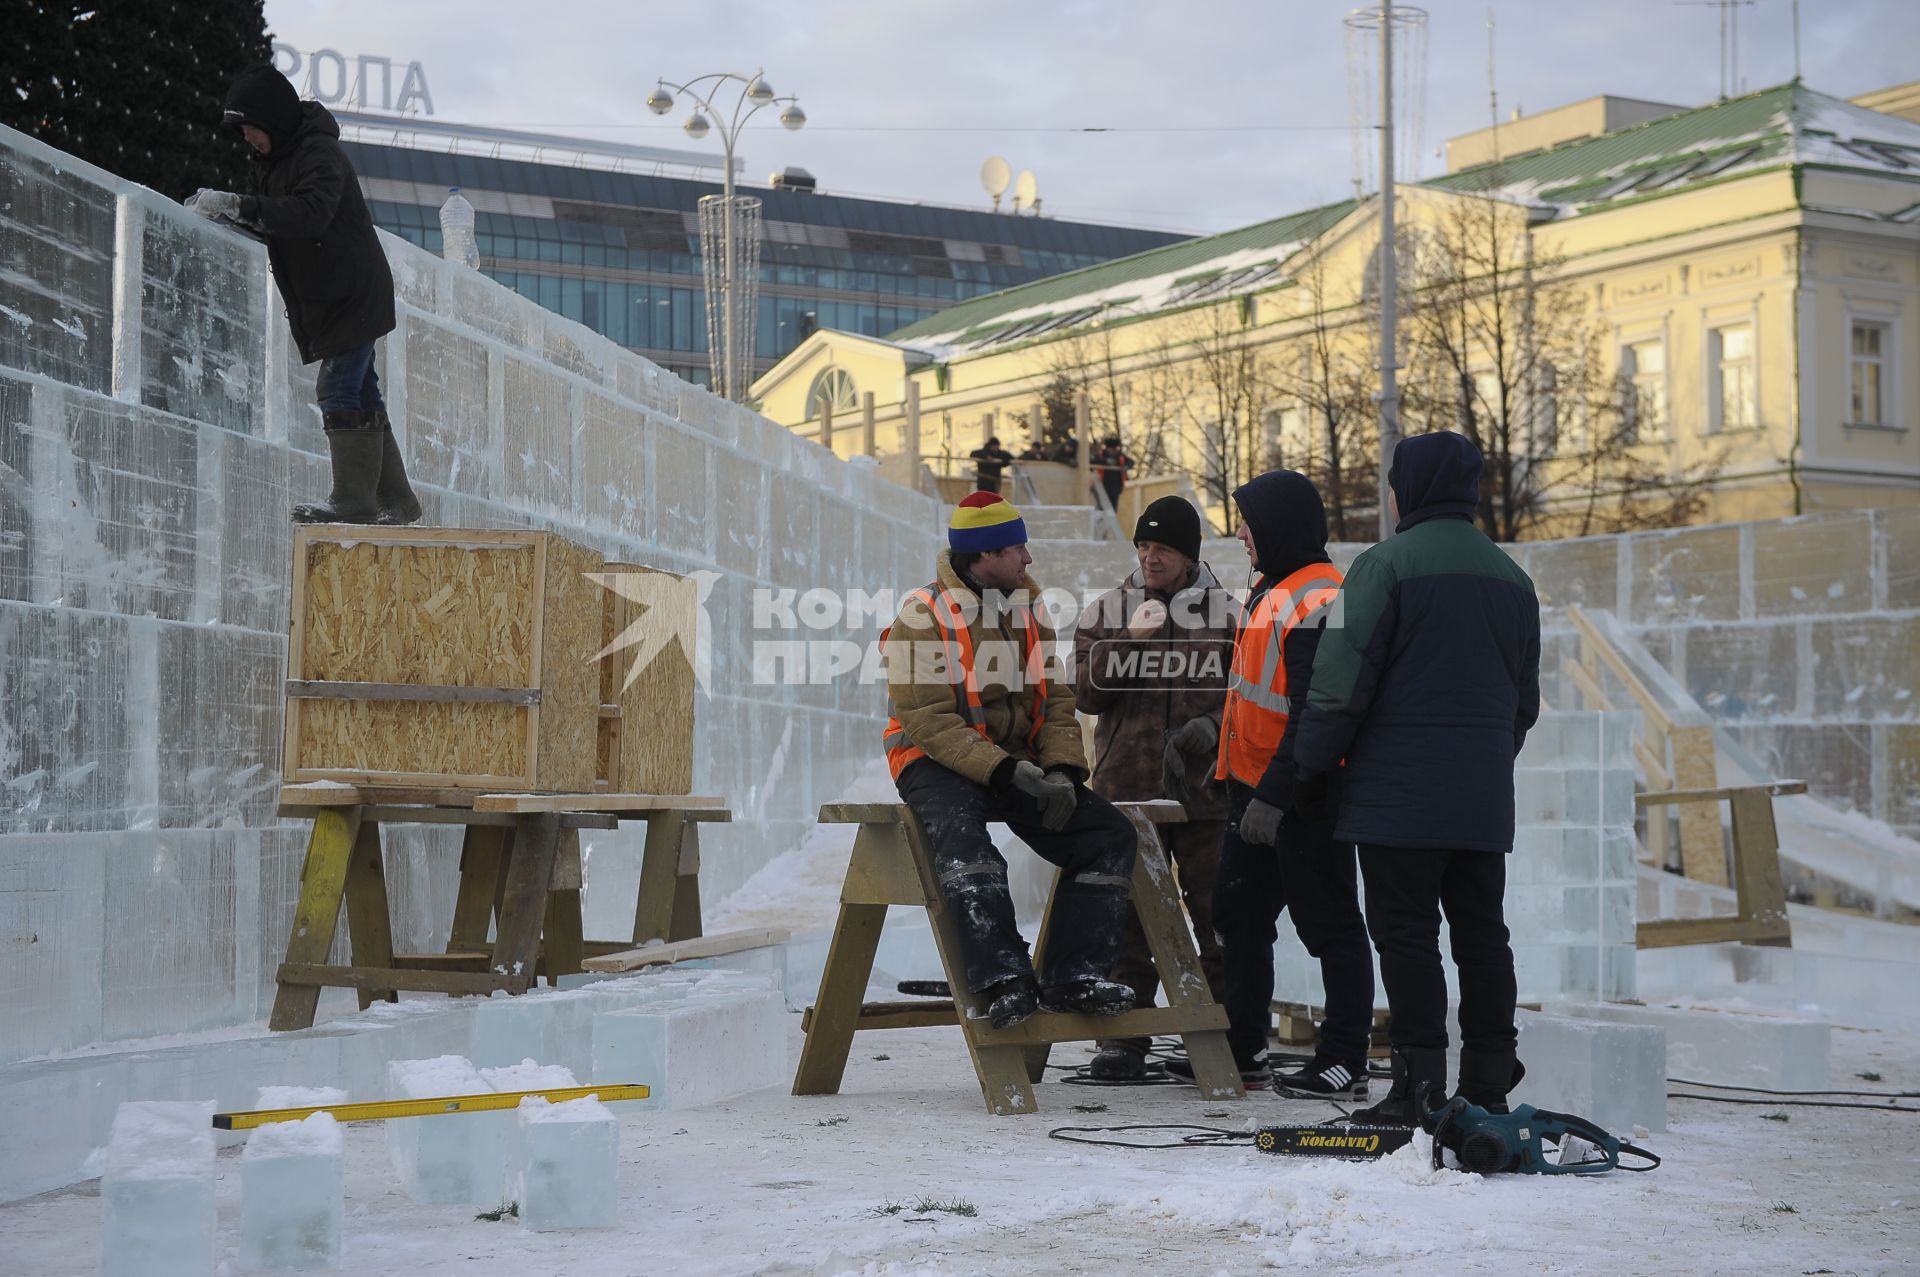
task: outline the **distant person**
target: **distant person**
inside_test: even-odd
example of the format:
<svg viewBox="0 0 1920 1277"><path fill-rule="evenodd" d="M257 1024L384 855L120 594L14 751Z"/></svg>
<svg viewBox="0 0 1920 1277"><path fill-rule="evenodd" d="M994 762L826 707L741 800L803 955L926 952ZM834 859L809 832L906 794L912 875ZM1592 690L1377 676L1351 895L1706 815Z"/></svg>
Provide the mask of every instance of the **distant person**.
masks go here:
<svg viewBox="0 0 1920 1277"><path fill-rule="evenodd" d="M1103 441L1102 447L1095 455L1094 462L1110 506L1117 511L1127 478L1134 462L1124 451L1121 439L1117 436L1111 436Z"/></svg>
<svg viewBox="0 0 1920 1277"><path fill-rule="evenodd" d="M1049 461L1049 453L1040 440L1034 440L1029 445L1020 455L1018 461Z"/></svg>
<svg viewBox="0 0 1920 1277"><path fill-rule="evenodd" d="M1003 471L1016 460L1001 444L997 436L988 439L983 446L972 451L969 457L976 462L976 482L978 490L998 494L1001 489Z"/></svg>
<svg viewBox="0 0 1920 1277"><path fill-rule="evenodd" d="M393 279L354 171L340 145L338 123L320 102L302 102L289 81L269 64L242 69L229 88L222 123L240 133L255 152L254 195L202 189L186 203L197 214L256 232L264 238L293 339L304 364L320 363L315 388L332 465L333 490L327 499L293 507L294 522L409 524L421 518L421 506L411 488L374 369L374 341L396 328Z"/></svg>
<svg viewBox="0 0 1920 1277"><path fill-rule="evenodd" d="M921 821L930 845L933 872L960 937L968 989L982 998L994 1028L1011 1027L1038 1009L1110 1015L1132 1008L1133 991L1109 979L1129 904L1136 835L1127 817L1085 785L1088 774L1072 686L1056 676L1053 633L1034 609L1039 590L1028 574L1027 530L1016 508L996 494L979 490L956 506L933 583L909 593L884 640L891 714L883 734L888 765L902 799ZM988 822L1004 822L1029 848L1062 870L1053 898L1043 969L1037 974L1016 923L1005 861L988 832Z"/></svg>
<svg viewBox="0 0 1920 1277"><path fill-rule="evenodd" d="M1337 806L1329 782L1340 776L1335 836L1358 844L1366 911L1391 1014L1392 1085L1382 1102L1353 1114L1356 1122L1415 1125L1447 1099L1447 988L1437 936L1444 913L1457 972L1461 1042L1459 1096L1490 1111L1506 1112L1506 1097L1525 1072L1516 1057L1516 976L1503 909L1507 855L1514 848L1514 761L1539 711L1540 616L1530 577L1475 526L1483 455L1465 435L1440 431L1404 439L1395 449L1388 475L1396 535L1360 554L1345 578L1344 626L1329 630L1316 655L1306 710L1294 743L1296 810L1309 814Z"/></svg>
<svg viewBox="0 0 1920 1277"><path fill-rule="evenodd" d="M1172 799L1185 805L1186 822L1158 826L1197 938L1201 967L1215 1002L1225 1002L1225 974L1213 911L1227 808L1224 791L1211 783L1239 605L1200 559L1203 524L1197 509L1182 497L1166 495L1145 509L1133 531L1138 568L1085 611L1074 636L1076 705L1097 717L1092 789L1113 802ZM1109 977L1132 988L1136 1006L1151 1006L1161 979L1137 913L1129 909L1118 958ZM1145 1078L1148 1038L1100 1039L1088 1073L1101 1080L1121 1081Z"/></svg>

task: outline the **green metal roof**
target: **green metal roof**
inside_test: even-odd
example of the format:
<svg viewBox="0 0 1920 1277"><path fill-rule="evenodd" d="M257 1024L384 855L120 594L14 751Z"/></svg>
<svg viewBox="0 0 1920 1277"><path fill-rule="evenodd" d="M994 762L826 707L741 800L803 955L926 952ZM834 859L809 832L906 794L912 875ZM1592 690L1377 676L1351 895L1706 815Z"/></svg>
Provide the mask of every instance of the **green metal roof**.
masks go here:
<svg viewBox="0 0 1920 1277"><path fill-rule="evenodd" d="M1203 238L1181 242L997 292L948 307L888 335L891 341L976 329L1002 315L1072 300L1097 291L1134 281L1164 276L1190 268L1203 269L1226 255L1267 247L1279 248L1313 238L1331 227L1355 208L1355 201L1348 200Z"/></svg>
<svg viewBox="0 0 1920 1277"><path fill-rule="evenodd" d="M1538 191L1542 203L1580 203L1624 173L1656 169L1688 155L1703 156L1738 145L1757 145L1782 154L1790 148L1791 124L1803 95L1813 92L1796 83L1790 83L1596 137L1569 141L1547 150L1497 161L1427 180L1422 185L1463 192L1493 191L1527 185Z"/></svg>
<svg viewBox="0 0 1920 1277"><path fill-rule="evenodd" d="M1785 164L1824 163L1920 178L1920 125L1848 103L1795 81L1599 136L1429 179L1419 185L1574 211L1601 204L1661 196L1733 175ZM1086 296L1129 281L1165 277L1190 268L1197 275L1228 255L1264 247L1295 246L1322 234L1355 209L1356 201L1348 200L1196 240L1191 240L980 297L937 312L890 335L896 341L991 329L999 317L1022 311L1029 317L1058 302L1063 316ZM1857 138L1884 145L1880 163L1871 148L1848 147Z"/></svg>

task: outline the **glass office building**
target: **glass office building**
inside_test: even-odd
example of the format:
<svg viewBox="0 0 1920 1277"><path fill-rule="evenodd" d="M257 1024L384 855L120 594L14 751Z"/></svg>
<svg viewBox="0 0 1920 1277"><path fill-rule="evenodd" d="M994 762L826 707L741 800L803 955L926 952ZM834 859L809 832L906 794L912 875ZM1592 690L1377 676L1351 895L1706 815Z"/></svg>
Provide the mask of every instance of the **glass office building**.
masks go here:
<svg viewBox="0 0 1920 1277"><path fill-rule="evenodd" d="M718 157L554 138L515 147L497 145L504 132L435 123L423 139L397 133L382 141L379 127L347 128L342 142L360 177L376 225L434 251L440 250L439 209L449 187L459 186L476 207L478 245L484 273L553 311L574 319L692 380L709 381L697 214L699 197L720 192ZM735 187L764 201L755 376L769 368L817 326L880 337L956 302L1185 239L1175 233L744 184ZM394 120L342 114L343 125L393 126ZM508 149L537 158L509 158Z"/></svg>

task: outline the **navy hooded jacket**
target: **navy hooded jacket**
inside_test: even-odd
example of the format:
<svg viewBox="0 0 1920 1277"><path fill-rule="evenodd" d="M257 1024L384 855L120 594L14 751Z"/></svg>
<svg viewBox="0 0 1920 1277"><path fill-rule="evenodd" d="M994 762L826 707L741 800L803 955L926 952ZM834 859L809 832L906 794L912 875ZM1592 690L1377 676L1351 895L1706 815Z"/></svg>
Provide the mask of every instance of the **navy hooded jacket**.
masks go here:
<svg viewBox="0 0 1920 1277"><path fill-rule="evenodd" d="M1438 432L1405 439L1395 451L1388 479L1401 513L1394 537L1363 552L1345 578L1343 625L1330 631L1319 645L1306 711L1293 746L1301 772L1331 772L1345 760L1336 836L1359 844L1510 852L1514 841L1514 760L1539 712L1540 609L1530 577L1472 523L1483 458L1465 435Z"/></svg>

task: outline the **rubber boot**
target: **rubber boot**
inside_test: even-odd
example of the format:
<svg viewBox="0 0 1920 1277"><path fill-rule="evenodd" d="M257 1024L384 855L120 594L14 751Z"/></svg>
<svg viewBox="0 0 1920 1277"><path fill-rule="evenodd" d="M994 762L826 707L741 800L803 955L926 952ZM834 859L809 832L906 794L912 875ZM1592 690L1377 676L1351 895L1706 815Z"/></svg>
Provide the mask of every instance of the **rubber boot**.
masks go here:
<svg viewBox="0 0 1920 1277"><path fill-rule="evenodd" d="M419 521L423 510L409 483L402 454L393 433L387 412L381 411L373 414L384 439L382 463L377 488L377 503L380 511L374 521L381 525L407 525Z"/></svg>
<svg viewBox="0 0 1920 1277"><path fill-rule="evenodd" d="M344 523L365 524L373 522L379 511L376 495L383 462L383 432L371 426L372 414L355 411L326 413L322 416L332 464L333 486L330 496L321 502L297 504L292 511L292 521L299 523Z"/></svg>
<svg viewBox="0 0 1920 1277"><path fill-rule="evenodd" d="M1430 1109L1441 1106L1446 1100L1446 1058L1444 1048L1394 1047L1391 1059L1392 1080L1388 1094L1379 1103L1350 1113L1350 1121L1356 1124L1419 1127Z"/></svg>
<svg viewBox="0 0 1920 1277"><path fill-rule="evenodd" d="M1525 1070L1512 1049L1493 1052L1478 1051L1462 1047L1458 1095L1490 1113L1504 1114L1509 1111L1507 1097L1524 1076Z"/></svg>

